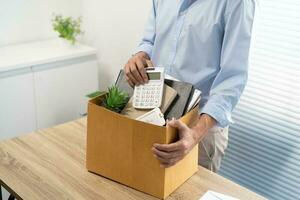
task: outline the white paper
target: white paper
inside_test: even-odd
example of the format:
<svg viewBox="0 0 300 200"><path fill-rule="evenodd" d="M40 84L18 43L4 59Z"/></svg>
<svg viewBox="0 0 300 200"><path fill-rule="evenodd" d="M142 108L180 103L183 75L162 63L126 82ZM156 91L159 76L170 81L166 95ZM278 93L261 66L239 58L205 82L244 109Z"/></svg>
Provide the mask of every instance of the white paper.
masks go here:
<svg viewBox="0 0 300 200"><path fill-rule="evenodd" d="M189 111L198 103L200 99L201 91L197 89L195 89L191 100L188 106L188 109L187 110Z"/></svg>
<svg viewBox="0 0 300 200"><path fill-rule="evenodd" d="M239 200L239 199L231 197L226 195L211 191L207 191L199 200Z"/></svg>
<svg viewBox="0 0 300 200"><path fill-rule="evenodd" d="M181 81L172 76L168 74L165 74L165 79L167 79L175 81Z"/></svg>

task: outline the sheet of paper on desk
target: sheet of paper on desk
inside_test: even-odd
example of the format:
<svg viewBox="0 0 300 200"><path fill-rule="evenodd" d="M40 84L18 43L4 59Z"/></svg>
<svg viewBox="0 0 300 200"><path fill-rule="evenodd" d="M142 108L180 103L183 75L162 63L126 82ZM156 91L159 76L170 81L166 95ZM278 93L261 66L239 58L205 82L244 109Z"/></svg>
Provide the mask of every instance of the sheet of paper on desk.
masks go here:
<svg viewBox="0 0 300 200"><path fill-rule="evenodd" d="M234 198L226 195L211 191L207 191L204 196L203 196L198 200L239 200L236 198Z"/></svg>

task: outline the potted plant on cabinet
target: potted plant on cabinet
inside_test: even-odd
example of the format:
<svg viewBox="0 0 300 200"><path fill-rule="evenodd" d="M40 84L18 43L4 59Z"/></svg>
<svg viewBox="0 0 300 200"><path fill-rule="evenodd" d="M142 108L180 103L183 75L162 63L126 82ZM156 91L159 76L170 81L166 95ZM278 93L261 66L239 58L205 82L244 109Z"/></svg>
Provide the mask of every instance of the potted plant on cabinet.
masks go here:
<svg viewBox="0 0 300 200"><path fill-rule="evenodd" d="M71 17L64 17L61 15L54 15L53 19L52 20L52 24L54 31L58 32L59 33L59 37L71 42L71 44L75 44L77 40L77 36L83 33L81 30L81 18L79 17L78 19L74 19Z"/></svg>

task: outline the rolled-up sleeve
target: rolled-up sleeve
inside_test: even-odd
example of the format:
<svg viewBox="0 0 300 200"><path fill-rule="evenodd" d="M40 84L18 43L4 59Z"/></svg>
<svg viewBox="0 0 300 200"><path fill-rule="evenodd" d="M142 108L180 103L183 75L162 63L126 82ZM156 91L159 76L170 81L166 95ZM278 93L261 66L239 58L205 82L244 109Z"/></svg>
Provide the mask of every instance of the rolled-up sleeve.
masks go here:
<svg viewBox="0 0 300 200"><path fill-rule="evenodd" d="M221 127L225 127L232 123L231 114L239 99L245 87L248 76L248 71L250 47L255 10L255 0L230 0L226 8L226 11L224 19L224 34L222 46L220 65L220 70L215 78L210 91L209 97L207 102L201 110L201 113L205 113L213 117L217 121L217 125Z"/></svg>
<svg viewBox="0 0 300 200"><path fill-rule="evenodd" d="M147 53L150 58L151 56L156 34L156 12L156 4L155 0L152 0L152 9L151 9L149 17L145 27L144 33L142 39L142 40L138 46L133 53L135 53L134 54L142 51Z"/></svg>

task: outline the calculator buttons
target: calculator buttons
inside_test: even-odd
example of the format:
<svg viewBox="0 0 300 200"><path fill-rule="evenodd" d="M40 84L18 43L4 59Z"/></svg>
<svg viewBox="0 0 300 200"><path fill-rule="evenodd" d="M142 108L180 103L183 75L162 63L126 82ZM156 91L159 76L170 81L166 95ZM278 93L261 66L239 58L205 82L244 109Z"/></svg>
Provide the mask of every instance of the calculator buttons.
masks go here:
<svg viewBox="0 0 300 200"><path fill-rule="evenodd" d="M160 71L161 75L161 80L149 80L149 82L148 83L143 85L135 86L133 98L133 107L140 109L151 109L157 107L161 105L164 84L163 71Z"/></svg>

